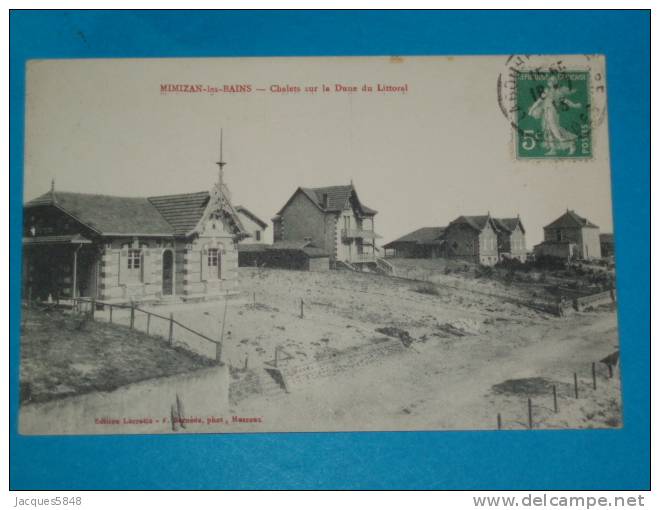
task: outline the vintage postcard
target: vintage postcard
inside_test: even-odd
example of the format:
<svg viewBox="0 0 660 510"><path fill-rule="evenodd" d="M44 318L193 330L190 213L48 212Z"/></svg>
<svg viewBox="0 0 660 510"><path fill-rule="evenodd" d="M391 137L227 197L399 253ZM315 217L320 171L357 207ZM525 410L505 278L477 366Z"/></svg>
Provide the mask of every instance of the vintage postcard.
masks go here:
<svg viewBox="0 0 660 510"><path fill-rule="evenodd" d="M617 308L604 57L596 55L432 57L36 60L27 64L19 431L28 435L335 431L479 430L613 428L622 427Z"/></svg>

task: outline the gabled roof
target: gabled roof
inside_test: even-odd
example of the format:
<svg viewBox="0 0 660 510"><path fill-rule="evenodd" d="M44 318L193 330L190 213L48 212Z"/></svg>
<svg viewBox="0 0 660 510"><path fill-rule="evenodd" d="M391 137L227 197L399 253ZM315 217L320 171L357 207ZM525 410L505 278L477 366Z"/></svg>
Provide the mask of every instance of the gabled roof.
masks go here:
<svg viewBox="0 0 660 510"><path fill-rule="evenodd" d="M519 225L524 234L525 230L519 217L514 218L494 218L495 223L502 229L509 232L513 232Z"/></svg>
<svg viewBox="0 0 660 510"><path fill-rule="evenodd" d="M281 214L298 192L302 192L321 210L325 212L339 212L349 207L351 197L353 193L357 200L358 206L364 215L373 216L378 212L362 204L358 197L353 184L344 185L314 188L299 187L287 202L277 214ZM327 203L323 203L326 196L327 198Z"/></svg>
<svg viewBox="0 0 660 510"><path fill-rule="evenodd" d="M450 225L465 224L471 227L480 232L485 228L489 221L496 231L502 228L496 224L491 216L487 215L482 215L480 216L460 216L456 219L451 222Z"/></svg>
<svg viewBox="0 0 660 510"><path fill-rule="evenodd" d="M192 193L149 197L122 197L55 191L51 191L24 204L26 208L45 206L55 206L101 235L139 235L172 236L187 235L195 228L202 217L209 202L210 194L206 191ZM233 217L238 232L244 231L239 218Z"/></svg>
<svg viewBox="0 0 660 510"><path fill-rule="evenodd" d="M257 216L242 205L236 205L235 208L237 212L243 214L259 225L261 228L265 229L269 226Z"/></svg>
<svg viewBox="0 0 660 510"><path fill-rule="evenodd" d="M44 206L54 206L71 216L87 227L100 234L110 235L114 234L127 235L154 235L169 236L174 234L173 228L160 214L147 198L121 197L102 195L51 191L25 204L25 208L30 208Z"/></svg>
<svg viewBox="0 0 660 510"><path fill-rule="evenodd" d="M568 210L563 215L544 227L545 228L600 228L587 219L580 216L572 210Z"/></svg>
<svg viewBox="0 0 660 510"><path fill-rule="evenodd" d="M401 244L406 243L423 245L426 244L432 244L437 241L439 241L445 230L445 227L423 227L401 237L384 245L383 248L389 248L397 244Z"/></svg>
<svg viewBox="0 0 660 510"><path fill-rule="evenodd" d="M210 196L206 190L202 192L149 197L148 200L173 229L174 234L179 235L184 235L194 229L204 212Z"/></svg>

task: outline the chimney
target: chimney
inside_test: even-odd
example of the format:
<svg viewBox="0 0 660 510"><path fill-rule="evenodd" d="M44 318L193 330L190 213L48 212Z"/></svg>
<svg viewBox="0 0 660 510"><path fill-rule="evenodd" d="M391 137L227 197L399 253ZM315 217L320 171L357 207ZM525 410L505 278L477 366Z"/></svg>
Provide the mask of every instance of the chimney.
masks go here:
<svg viewBox="0 0 660 510"><path fill-rule="evenodd" d="M323 209L327 209L328 207L328 195L327 193L323 193L322 198L322 207Z"/></svg>

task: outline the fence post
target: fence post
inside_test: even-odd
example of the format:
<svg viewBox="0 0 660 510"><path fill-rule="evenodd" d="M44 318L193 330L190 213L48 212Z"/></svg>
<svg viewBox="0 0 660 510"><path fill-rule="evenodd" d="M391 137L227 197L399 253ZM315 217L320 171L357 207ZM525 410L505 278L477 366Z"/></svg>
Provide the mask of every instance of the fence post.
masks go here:
<svg viewBox="0 0 660 510"><path fill-rule="evenodd" d="M497 426L498 430L501 430L502 428L502 422L501 415L499 412L497 415Z"/></svg>
<svg viewBox="0 0 660 510"><path fill-rule="evenodd" d="M130 329L132 329L134 328L135 310L135 306L133 302L131 302L130 315Z"/></svg>
<svg viewBox="0 0 660 510"><path fill-rule="evenodd" d="M553 396L554 408L554 412L557 413L558 411L558 407L557 394L556 385L553 385Z"/></svg>
<svg viewBox="0 0 660 510"><path fill-rule="evenodd" d="M608 363L607 365L609 374L609 375L610 380L613 376L613 365Z"/></svg>
<svg viewBox="0 0 660 510"><path fill-rule="evenodd" d="M596 390L597 388L596 369L596 365L595 362L592 362L592 371L593 389Z"/></svg>
<svg viewBox="0 0 660 510"><path fill-rule="evenodd" d="M301 319L304 318L304 301L301 297L300 304L300 317Z"/></svg>
<svg viewBox="0 0 660 510"><path fill-rule="evenodd" d="M577 374L574 371L574 390L576 400L578 397L579 399Z"/></svg>
<svg viewBox="0 0 660 510"><path fill-rule="evenodd" d="M216 346L216 361L218 364L222 364L222 342L220 341L215 344Z"/></svg>
<svg viewBox="0 0 660 510"><path fill-rule="evenodd" d="M244 365L244 370L247 371L248 367L248 356L249 356L247 353L245 358Z"/></svg>
<svg viewBox="0 0 660 510"><path fill-rule="evenodd" d="M173 314L171 311L170 315L169 324L169 342L170 346L173 345L173 325L174 327L173 320Z"/></svg>
<svg viewBox="0 0 660 510"><path fill-rule="evenodd" d="M529 429L532 429L533 427L532 414L532 405L531 398L528 398L528 421Z"/></svg>
<svg viewBox="0 0 660 510"><path fill-rule="evenodd" d="M92 297L91 302L90 317L93 322L94 320L96 305L96 299Z"/></svg>
<svg viewBox="0 0 660 510"><path fill-rule="evenodd" d="M149 313L147 313L147 321L146 330L146 334L149 335L150 327L150 322L151 314Z"/></svg>

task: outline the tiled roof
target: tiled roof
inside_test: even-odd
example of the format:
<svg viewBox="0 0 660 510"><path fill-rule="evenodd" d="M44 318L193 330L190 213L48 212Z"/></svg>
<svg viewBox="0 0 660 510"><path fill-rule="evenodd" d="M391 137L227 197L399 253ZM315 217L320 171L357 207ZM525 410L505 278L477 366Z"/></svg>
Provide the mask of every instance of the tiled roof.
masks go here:
<svg viewBox="0 0 660 510"><path fill-rule="evenodd" d="M101 234L115 234L170 235L174 234L172 226L161 216L156 208L146 198L120 197L101 195L65 192L47 192L24 205L27 208L54 205L95 231Z"/></svg>
<svg viewBox="0 0 660 510"><path fill-rule="evenodd" d="M466 224L479 231L484 229L488 221L491 217L487 215L483 215L479 216L461 216L451 222L450 224Z"/></svg>
<svg viewBox="0 0 660 510"><path fill-rule="evenodd" d="M307 196L322 210L329 212L340 212L348 206L351 195L355 190L353 184L345 185L333 186L314 188L298 188ZM364 214L371 216L378 214L376 210L372 209L361 203L358 198L358 202ZM324 205L324 197L327 196L327 204Z"/></svg>
<svg viewBox="0 0 660 510"><path fill-rule="evenodd" d="M243 214L259 225L264 229L266 229L268 225L262 220L257 216L245 207L241 205L235 206L236 211Z"/></svg>
<svg viewBox="0 0 660 510"><path fill-rule="evenodd" d="M185 235L195 228L202 216L209 201L209 192L201 192L149 197L119 197L113 196L51 191L25 204L25 208L54 205L90 228L103 235L155 235L164 236ZM234 215L233 219L239 232L244 231L239 218Z"/></svg>
<svg viewBox="0 0 660 510"><path fill-rule="evenodd" d="M514 218L493 218L496 224L502 229L511 232L515 230L518 225L520 225L521 229L524 231L521 220L518 216Z"/></svg>
<svg viewBox="0 0 660 510"><path fill-rule="evenodd" d="M209 199L209 193L205 191L201 192L149 197L148 200L168 223L177 235L184 235L193 230L202 216Z"/></svg>
<svg viewBox="0 0 660 510"><path fill-rule="evenodd" d="M446 227L423 227L401 237L383 246L383 248L389 248L396 244L404 243L425 244L430 244L435 241L438 241L444 232Z"/></svg>
<svg viewBox="0 0 660 510"><path fill-rule="evenodd" d="M564 214L543 228L573 228L577 227L584 228L598 228L598 226L594 224L587 219L580 216L571 210L567 210Z"/></svg>

